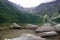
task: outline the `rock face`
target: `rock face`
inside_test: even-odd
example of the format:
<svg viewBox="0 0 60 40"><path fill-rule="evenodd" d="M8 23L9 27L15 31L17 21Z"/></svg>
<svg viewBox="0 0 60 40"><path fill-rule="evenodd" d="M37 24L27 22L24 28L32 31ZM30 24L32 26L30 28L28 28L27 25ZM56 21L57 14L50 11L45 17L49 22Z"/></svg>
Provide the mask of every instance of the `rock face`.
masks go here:
<svg viewBox="0 0 60 40"><path fill-rule="evenodd" d="M54 31L49 31L51 32L46 32L38 33L38 35L42 37L49 36L53 36L58 34L58 33Z"/></svg>
<svg viewBox="0 0 60 40"><path fill-rule="evenodd" d="M31 34L22 34L20 37L12 39L11 40L47 40L44 38L40 38L42 37ZM11 39L7 39L9 40Z"/></svg>
<svg viewBox="0 0 60 40"><path fill-rule="evenodd" d="M31 24L27 24L25 28L30 29L35 29L39 26Z"/></svg>
<svg viewBox="0 0 60 40"><path fill-rule="evenodd" d="M39 27L34 31L38 32L44 32L53 31L55 29L49 24L44 24L43 26Z"/></svg>
<svg viewBox="0 0 60 40"><path fill-rule="evenodd" d="M60 24L56 24L58 25L54 26L55 31L60 31Z"/></svg>
<svg viewBox="0 0 60 40"><path fill-rule="evenodd" d="M19 24L13 23L10 27L10 28L17 29L21 28L21 26L17 25Z"/></svg>

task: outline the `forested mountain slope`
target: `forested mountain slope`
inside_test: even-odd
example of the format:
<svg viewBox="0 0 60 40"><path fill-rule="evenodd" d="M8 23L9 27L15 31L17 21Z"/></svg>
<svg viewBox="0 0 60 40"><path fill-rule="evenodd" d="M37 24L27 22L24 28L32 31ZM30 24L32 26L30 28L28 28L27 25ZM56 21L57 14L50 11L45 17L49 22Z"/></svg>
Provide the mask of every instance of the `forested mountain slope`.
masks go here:
<svg viewBox="0 0 60 40"><path fill-rule="evenodd" d="M10 2L7 0L2 1L4 0L0 0L0 23L3 22L33 22L31 23L36 22L36 20L40 19L39 18L39 17L28 13L22 12L12 5L11 6Z"/></svg>

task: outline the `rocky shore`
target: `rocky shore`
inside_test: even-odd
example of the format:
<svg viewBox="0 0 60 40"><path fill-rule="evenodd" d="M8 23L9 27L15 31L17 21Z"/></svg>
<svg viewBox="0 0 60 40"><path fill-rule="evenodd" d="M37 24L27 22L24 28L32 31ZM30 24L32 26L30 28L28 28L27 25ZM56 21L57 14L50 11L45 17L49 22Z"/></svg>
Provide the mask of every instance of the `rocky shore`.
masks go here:
<svg viewBox="0 0 60 40"><path fill-rule="evenodd" d="M60 32L60 24L57 24L53 26L49 23L47 23L41 26L37 25L30 24L26 24L26 27L23 27L15 23L13 23L10 27L10 28L15 29L27 29L34 30L36 33L36 35L32 34L24 34L24 32L20 38L20 40L25 40L23 39L28 40L49 40L45 38L42 38L48 36L48 37L51 36L55 36L59 34L58 32ZM24 36L23 37L23 35L24 35ZM27 37L28 37L28 38L27 39ZM30 39L30 37L31 37L31 38Z"/></svg>

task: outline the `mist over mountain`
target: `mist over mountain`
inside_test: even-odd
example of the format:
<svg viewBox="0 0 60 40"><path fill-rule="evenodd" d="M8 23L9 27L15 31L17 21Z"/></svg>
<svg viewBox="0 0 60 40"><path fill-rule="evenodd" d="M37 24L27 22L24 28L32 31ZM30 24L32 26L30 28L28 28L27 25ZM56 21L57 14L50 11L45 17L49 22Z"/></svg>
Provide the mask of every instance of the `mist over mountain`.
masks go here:
<svg viewBox="0 0 60 40"><path fill-rule="evenodd" d="M32 12L39 15L39 14L42 15L40 14L44 15L42 14L46 15L44 14L51 15L55 13L59 13L58 12L60 9L60 0L57 0L52 2L46 3L42 3L42 4L38 6L34 9L33 10Z"/></svg>

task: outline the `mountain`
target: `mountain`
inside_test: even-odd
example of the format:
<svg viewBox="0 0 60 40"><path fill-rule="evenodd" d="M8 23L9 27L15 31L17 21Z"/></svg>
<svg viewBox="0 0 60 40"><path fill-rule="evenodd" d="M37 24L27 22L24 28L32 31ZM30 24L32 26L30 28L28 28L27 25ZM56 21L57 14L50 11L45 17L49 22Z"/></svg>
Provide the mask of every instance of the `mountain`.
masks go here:
<svg viewBox="0 0 60 40"><path fill-rule="evenodd" d="M6 2L10 2L7 0L0 0L0 22L11 21L16 20L17 16L17 15L14 14L18 14L22 12L20 11L19 11L11 5Z"/></svg>
<svg viewBox="0 0 60 40"><path fill-rule="evenodd" d="M46 15L44 14L51 16L53 16L58 15L58 11L60 10L60 0L56 0L56 1L45 3L43 3L36 7L32 8L24 8L19 5L14 4L16 3L9 2L9 4L14 6L15 7L19 10L23 12L24 12L37 15ZM52 14L53 14L54 15L52 15Z"/></svg>
<svg viewBox="0 0 60 40"><path fill-rule="evenodd" d="M52 23L52 22L56 23L54 22L59 23L60 23L59 19L60 21L60 0L54 0L56 1L45 3L43 3L38 6L34 8L32 8L32 14L37 16L44 17L42 18L44 21L45 15L47 15L48 19L48 21Z"/></svg>
<svg viewBox="0 0 60 40"><path fill-rule="evenodd" d="M38 16L42 15L46 15L45 14L50 16L56 16L60 13L57 12L60 10L60 0L56 0L56 1L45 3L43 3L36 7L32 8L24 8L19 5L17 5L11 2L9 2L9 4L14 6L15 7L19 10L23 12L25 12L31 14L38 15ZM54 15L52 15L52 14L53 14Z"/></svg>
<svg viewBox="0 0 60 40"><path fill-rule="evenodd" d="M8 1L7 3L13 6L19 10L23 12L29 13L33 13L31 12L32 8L25 8L21 6L19 5L21 4L16 5L18 4Z"/></svg>
<svg viewBox="0 0 60 40"><path fill-rule="evenodd" d="M30 14L25 12L21 12L23 11L17 9L16 7L19 7L17 5L13 3L8 1L9 0L3 0L5 1L1 0L0 1L0 23L9 22L13 22L26 23L35 23L39 21L40 17L35 15Z"/></svg>
<svg viewBox="0 0 60 40"><path fill-rule="evenodd" d="M2 23L7 22L13 22L26 23L43 23L48 22L48 20L57 16L60 14L60 0L57 0L53 2L45 3L42 4L36 7L32 8L24 8L20 6L15 4L16 3L9 2L11 1L6 0L2 1L4 0L0 0L0 23L4 22Z"/></svg>
<svg viewBox="0 0 60 40"><path fill-rule="evenodd" d="M46 15L44 14L51 16L56 16L60 13L57 12L60 10L60 0L56 0L56 1L45 3L43 3L38 6L31 11L36 15Z"/></svg>

